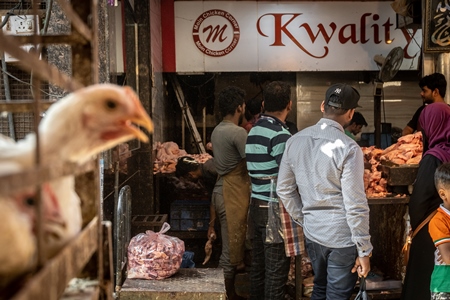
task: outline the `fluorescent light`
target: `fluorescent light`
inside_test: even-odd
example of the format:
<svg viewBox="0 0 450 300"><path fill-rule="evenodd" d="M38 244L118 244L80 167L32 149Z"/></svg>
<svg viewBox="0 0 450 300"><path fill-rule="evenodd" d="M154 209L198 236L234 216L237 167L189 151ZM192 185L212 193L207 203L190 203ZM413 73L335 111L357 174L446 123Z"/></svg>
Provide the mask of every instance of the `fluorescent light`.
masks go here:
<svg viewBox="0 0 450 300"><path fill-rule="evenodd" d="M401 81L391 81L387 82L383 84L385 86L383 87L396 86L401 86Z"/></svg>
<svg viewBox="0 0 450 300"><path fill-rule="evenodd" d="M402 100L400 99L386 99L382 101L387 102L394 102L392 103L398 102L402 102ZM375 102L372 100L370 100L370 102Z"/></svg>

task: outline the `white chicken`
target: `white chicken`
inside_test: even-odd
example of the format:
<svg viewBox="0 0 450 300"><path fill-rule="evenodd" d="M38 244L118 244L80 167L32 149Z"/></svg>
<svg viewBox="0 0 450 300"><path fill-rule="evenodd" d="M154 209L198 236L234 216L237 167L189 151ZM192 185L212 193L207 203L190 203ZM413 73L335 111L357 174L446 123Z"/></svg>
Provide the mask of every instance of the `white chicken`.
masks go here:
<svg viewBox="0 0 450 300"><path fill-rule="evenodd" d="M129 87L122 87L110 84L98 84L81 89L65 97L54 104L48 109L44 118L39 124L40 148L40 159L43 166L55 161L66 161L80 164L84 163L99 153L126 141L136 138L144 142L148 142L148 136L133 124L140 125L147 129L150 134L153 130L153 124L135 92ZM74 176L66 176L54 180L44 185L42 198L43 204L56 202L61 218L51 217L54 212L47 207L48 218L44 219L45 246L49 257L53 256L71 239L80 231L82 222L81 215L80 200L74 189ZM29 134L25 139L12 144L7 141L0 139L0 169L6 166L14 168L14 163L22 169L33 167L35 158L35 134ZM14 228L5 222L0 222L0 245L8 245L6 238L8 234L22 239L26 236L27 244L34 238L29 236L29 225L24 226L20 229ZM10 209L10 218L23 219L24 215L19 213L18 206L14 207L11 195L3 195L0 191L0 204ZM0 250L0 278L7 275L2 269L1 260L14 255L9 248L2 246ZM34 253L35 249L30 251L24 251L22 262L30 260L29 254ZM33 222L32 218L28 215L24 224Z"/></svg>
<svg viewBox="0 0 450 300"><path fill-rule="evenodd" d="M36 232L35 224L36 218L36 208L35 204L36 192L36 188L26 188L11 195L0 194L0 218L2 221L0 224L0 242L2 246L0 252L0 289L5 287L21 275L30 270L35 266L37 258L36 253L37 249L35 236ZM49 225L54 222L60 226L64 223L59 206L52 196L51 188L48 184L44 184L42 188L41 198L43 209L43 223ZM14 163L1 164L0 175L18 172L23 168L19 165ZM45 230L45 226L43 227L44 233L49 234Z"/></svg>
<svg viewBox="0 0 450 300"><path fill-rule="evenodd" d="M111 84L98 84L81 89L60 100L49 108L39 126L41 149L41 158L44 165L53 160L59 160L75 162L82 164L97 154L136 137L144 142L148 142L148 136L132 123L140 125L147 129L149 133L153 132L153 124L135 92L129 87L122 87ZM30 166L34 163L34 155L35 135L31 134L17 143L18 147L2 150L0 161L18 160L23 164Z"/></svg>

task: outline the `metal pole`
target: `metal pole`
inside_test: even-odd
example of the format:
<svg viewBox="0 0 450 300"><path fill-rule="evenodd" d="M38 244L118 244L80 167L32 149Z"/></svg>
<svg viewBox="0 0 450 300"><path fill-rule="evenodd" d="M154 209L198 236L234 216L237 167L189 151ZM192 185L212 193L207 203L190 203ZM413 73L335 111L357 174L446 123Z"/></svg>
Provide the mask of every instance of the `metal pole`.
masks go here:
<svg viewBox="0 0 450 300"><path fill-rule="evenodd" d="M448 83L450 79L450 53L440 53L437 59L436 72L441 73L444 75L447 80ZM448 104L450 104L450 94L448 91L444 97L444 101Z"/></svg>
<svg viewBox="0 0 450 300"><path fill-rule="evenodd" d="M4 85L5 94L5 98L7 102L11 102L11 97L9 80L7 72L7 66L5 60L5 52L2 52L2 65ZM15 140L16 139L15 135L15 131L13 114L10 112L7 113L9 128L9 134L11 138Z"/></svg>
<svg viewBox="0 0 450 300"><path fill-rule="evenodd" d="M206 107L204 107L203 110L203 142L206 143Z"/></svg>
<svg viewBox="0 0 450 300"><path fill-rule="evenodd" d="M381 149L381 96L375 95L374 98L374 123L375 129L374 133L375 137L375 139L374 137L376 149L377 148Z"/></svg>

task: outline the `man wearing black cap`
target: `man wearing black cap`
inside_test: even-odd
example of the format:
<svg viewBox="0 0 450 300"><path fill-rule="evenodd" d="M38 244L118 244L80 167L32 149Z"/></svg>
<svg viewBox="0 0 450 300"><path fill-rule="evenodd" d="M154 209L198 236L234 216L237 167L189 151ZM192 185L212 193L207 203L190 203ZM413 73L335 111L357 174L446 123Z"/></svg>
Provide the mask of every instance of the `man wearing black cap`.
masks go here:
<svg viewBox="0 0 450 300"><path fill-rule="evenodd" d="M366 276L370 270L370 258L372 251L369 230L369 209L363 183L364 171L363 153L356 142L345 135L344 127L350 123L359 100L360 96L357 90L346 84L334 84L326 92L325 101L320 105L323 116L318 123L301 131L287 141L280 167L278 179L277 194L293 220L303 227L307 251L312 263L314 274L314 286L311 299L350 299L358 276Z"/></svg>

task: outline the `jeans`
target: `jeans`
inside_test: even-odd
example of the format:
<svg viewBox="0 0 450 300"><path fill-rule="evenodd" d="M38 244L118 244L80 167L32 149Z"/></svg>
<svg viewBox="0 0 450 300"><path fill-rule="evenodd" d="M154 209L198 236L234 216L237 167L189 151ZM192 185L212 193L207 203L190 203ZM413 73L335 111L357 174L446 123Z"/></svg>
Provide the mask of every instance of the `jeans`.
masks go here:
<svg viewBox="0 0 450 300"><path fill-rule="evenodd" d="M290 266L290 258L285 255L284 243L277 243L271 244L265 243L266 235L266 227L268 216L268 207L260 207L256 204L250 204L250 220L253 231L252 240L252 260L250 276L250 300L272 300L285 299L285 286L288 279L288 275Z"/></svg>
<svg viewBox="0 0 450 300"><path fill-rule="evenodd" d="M357 250L355 246L344 248L328 248L305 238L307 252L311 260L314 273L314 286L311 298L311 300L346 300L351 298L357 279L357 273L351 273L357 257Z"/></svg>

